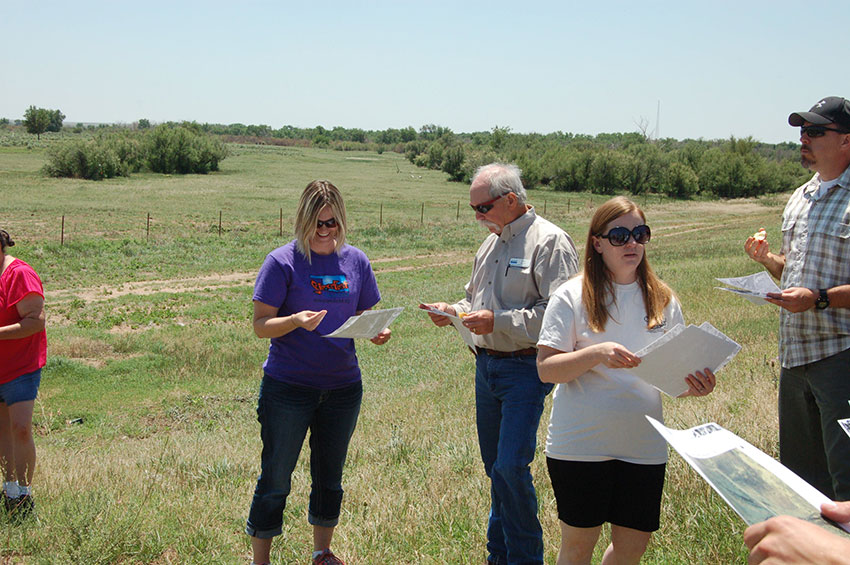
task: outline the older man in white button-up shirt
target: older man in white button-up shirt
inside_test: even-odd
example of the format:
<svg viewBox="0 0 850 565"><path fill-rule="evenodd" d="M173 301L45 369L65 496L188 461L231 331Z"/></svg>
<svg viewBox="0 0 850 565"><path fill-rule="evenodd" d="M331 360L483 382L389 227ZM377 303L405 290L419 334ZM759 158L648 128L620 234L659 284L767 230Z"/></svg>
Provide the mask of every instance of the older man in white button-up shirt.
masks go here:
<svg viewBox="0 0 850 565"><path fill-rule="evenodd" d="M497 564L520 563L543 563L542 531L537 515L537 501L529 466L534 457L537 431L545 397L553 386L539 381L536 366L536 346L544 312L550 295L578 270L577 254L572 240L563 230L537 215L528 204L517 166L495 163L477 169L470 188L470 203L479 222L491 231L476 254L471 278L465 289L466 297L453 305L441 302L423 306L463 317L463 323L472 333L476 348L476 417L480 449L486 472L491 481L491 506L487 536L488 562ZM437 326L448 326L451 320L438 314L429 314Z"/></svg>

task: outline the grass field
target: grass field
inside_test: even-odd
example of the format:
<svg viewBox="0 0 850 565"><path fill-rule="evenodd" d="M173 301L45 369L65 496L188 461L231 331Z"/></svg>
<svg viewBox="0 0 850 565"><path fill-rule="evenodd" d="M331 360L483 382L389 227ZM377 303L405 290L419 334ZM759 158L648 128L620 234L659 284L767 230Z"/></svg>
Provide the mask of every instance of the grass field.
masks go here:
<svg viewBox="0 0 850 565"><path fill-rule="evenodd" d="M415 308L418 301L454 300L461 297L474 253L486 233L472 221L466 185L446 182L443 173L415 168L400 155L235 145L218 174L185 177L148 174L96 182L42 177L43 149L0 148L1 225L18 242L10 252L34 266L46 284L49 352L35 417L39 458L35 484L39 523L0 529L0 563L247 563L250 555L248 539L242 532L259 466L260 442L254 407L268 342L254 337L250 326L252 281L266 253L291 239L293 212L299 193L310 180L326 177L342 189L349 214L350 240L372 259L383 297L381 307L406 306L386 347L357 343L366 388L363 408L346 467L343 513L333 548L350 563L483 563L489 488L478 453L473 420L473 359L453 333L433 326ZM738 357L720 374L716 393L704 399L665 400L666 423L678 429L713 420L776 456L777 311L713 289L716 276L740 276L757 270L741 250L744 238L762 226L776 242L785 195L763 199L722 202L641 198L654 234L648 252L658 273L678 292L688 323L710 322L744 346ZM647 563L728 563L745 561L741 520L673 453L668 468L661 528L644 558ZM282 536L275 541L273 559L278 563L307 563L311 544L305 515L310 475L303 457L296 469ZM593 206L602 202L602 196L537 190L529 193L537 211L566 229L582 248ZM560 533L541 448L533 466L539 496L547 563L554 563ZM549 408L538 431L542 445Z"/></svg>

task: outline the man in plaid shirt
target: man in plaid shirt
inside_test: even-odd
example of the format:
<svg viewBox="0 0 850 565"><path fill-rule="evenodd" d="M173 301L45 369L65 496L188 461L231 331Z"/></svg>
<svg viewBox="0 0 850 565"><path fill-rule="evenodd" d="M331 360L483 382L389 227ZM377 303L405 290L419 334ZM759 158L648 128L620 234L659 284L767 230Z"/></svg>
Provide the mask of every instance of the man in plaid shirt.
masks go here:
<svg viewBox="0 0 850 565"><path fill-rule="evenodd" d="M777 254L770 252L768 242L750 237L745 244L746 253L780 280L781 292L769 294L769 301L781 307L779 343L781 365L779 399L780 460L790 468L833 500L850 500L850 440L836 420L850 417L850 261L850 101L839 97L826 97L806 112L791 113L788 123L801 129L801 163L817 174L792 194L783 214L781 251Z"/></svg>

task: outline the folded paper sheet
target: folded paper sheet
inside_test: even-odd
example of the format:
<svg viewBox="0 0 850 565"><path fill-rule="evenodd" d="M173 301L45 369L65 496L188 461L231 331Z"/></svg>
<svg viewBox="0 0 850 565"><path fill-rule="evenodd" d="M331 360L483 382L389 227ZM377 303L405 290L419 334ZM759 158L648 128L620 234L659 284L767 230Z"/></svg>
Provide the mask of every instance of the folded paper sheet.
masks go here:
<svg viewBox="0 0 850 565"><path fill-rule="evenodd" d="M460 336L466 345L475 352L476 348L471 331L463 325L460 317L449 314L440 310L429 308L419 308L424 311L449 318L453 326L458 332Z"/></svg>
<svg viewBox="0 0 850 565"><path fill-rule="evenodd" d="M668 395L675 397L687 391L688 387L684 377L707 368L716 373L732 359L740 350L741 346L707 322L699 326L678 324L658 339L634 354L642 359L638 366L629 370Z"/></svg>
<svg viewBox="0 0 850 565"><path fill-rule="evenodd" d="M359 315L348 318L338 329L331 333L323 336L327 338L359 338L372 339L389 326L392 321L403 311L403 307L378 310L368 310Z"/></svg>
<svg viewBox="0 0 850 565"><path fill-rule="evenodd" d="M735 288L721 287L714 287L718 289L735 293L743 297L749 301L757 305L769 304L764 298L770 293L777 293L781 291L767 271L761 271L761 272L742 277L726 278L715 278L719 281Z"/></svg>

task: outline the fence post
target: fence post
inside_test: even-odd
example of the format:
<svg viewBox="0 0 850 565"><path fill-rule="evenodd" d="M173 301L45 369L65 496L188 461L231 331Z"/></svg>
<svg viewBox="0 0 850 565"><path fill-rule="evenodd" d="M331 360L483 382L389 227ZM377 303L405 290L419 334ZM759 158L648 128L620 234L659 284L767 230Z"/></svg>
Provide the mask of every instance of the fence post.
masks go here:
<svg viewBox="0 0 850 565"><path fill-rule="evenodd" d="M219 214L218 233L219 237L221 237L222 227L222 212L221 210Z"/></svg>
<svg viewBox="0 0 850 565"><path fill-rule="evenodd" d="M146 226L146 239L149 239L150 223L150 214L148 211L147 215Z"/></svg>
<svg viewBox="0 0 850 565"><path fill-rule="evenodd" d="M279 227L279 236L282 237L282 207L280 208Z"/></svg>
<svg viewBox="0 0 850 565"><path fill-rule="evenodd" d="M65 220L65 216L63 213L61 221L61 230L60 245L64 247L64 230Z"/></svg>
<svg viewBox="0 0 850 565"><path fill-rule="evenodd" d="M456 221L459 220L460 201L458 199L457 204Z"/></svg>
<svg viewBox="0 0 850 565"><path fill-rule="evenodd" d="M546 199L544 199L544 209L543 214L545 217L547 210L547 203L548 203Z"/></svg>
<svg viewBox="0 0 850 565"><path fill-rule="evenodd" d="M570 213L571 203L571 199L568 198L568 214Z"/></svg>
<svg viewBox="0 0 850 565"><path fill-rule="evenodd" d="M424 201L421 205L420 224L421 225L423 224L424 220Z"/></svg>

